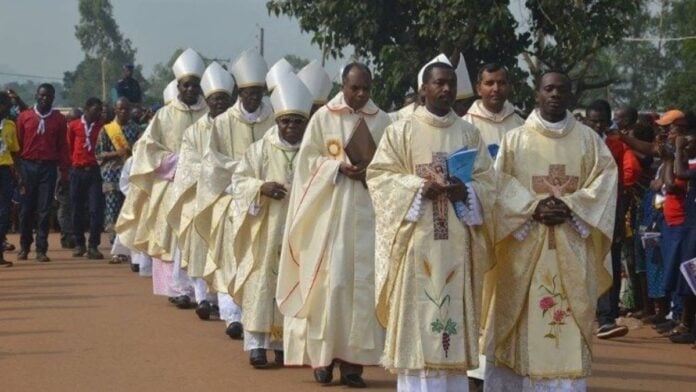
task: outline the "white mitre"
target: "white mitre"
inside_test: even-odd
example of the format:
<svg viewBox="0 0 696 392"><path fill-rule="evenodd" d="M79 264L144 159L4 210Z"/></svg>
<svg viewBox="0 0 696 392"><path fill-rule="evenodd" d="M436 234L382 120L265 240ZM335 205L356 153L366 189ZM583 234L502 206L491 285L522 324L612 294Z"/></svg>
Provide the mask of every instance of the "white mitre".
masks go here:
<svg viewBox="0 0 696 392"><path fill-rule="evenodd" d="M188 48L177 58L172 67L173 72L177 80L180 80L185 77L190 76L195 76L199 78L201 77L205 69L205 64L199 54L192 49Z"/></svg>
<svg viewBox="0 0 696 392"><path fill-rule="evenodd" d="M177 98L178 94L178 82L175 78L167 85L163 91L163 97L164 105L166 105Z"/></svg>
<svg viewBox="0 0 696 392"><path fill-rule="evenodd" d="M235 84L234 80L231 75L217 62L212 62L207 68L203 74L200 85L205 98L207 98L211 95L218 92L225 92L231 96L234 90Z"/></svg>
<svg viewBox="0 0 696 392"><path fill-rule="evenodd" d="M233 64L230 69L240 89L257 86L265 87L265 79L268 72L268 67L262 56L254 50L249 49L242 53Z"/></svg>
<svg viewBox="0 0 696 392"><path fill-rule="evenodd" d="M294 68L285 58L281 58L270 68L265 78L267 87L269 92L272 92L275 87L277 86L278 82L283 75L287 73L294 73Z"/></svg>
<svg viewBox="0 0 696 392"><path fill-rule="evenodd" d="M297 114L309 119L310 110L312 106L313 98L310 92L301 80L293 73L287 73L280 78L279 82L270 97L272 108L273 106L275 118L289 114Z"/></svg>
<svg viewBox="0 0 696 392"><path fill-rule="evenodd" d="M474 92L464 56L460 52L460 57L458 65L455 71L457 78L457 91L456 100L466 99L474 96Z"/></svg>
<svg viewBox="0 0 696 392"><path fill-rule="evenodd" d="M420 70L418 74L418 89L420 90L423 84L423 75L426 67L431 64L435 63L440 62L451 65L451 63L447 57L447 56L443 54L440 54L434 58L423 66Z"/></svg>
<svg viewBox="0 0 696 392"><path fill-rule="evenodd" d="M328 97L333 87L333 84L329 75L317 60L313 60L300 70L297 75L300 80L305 84L312 95L313 99L313 104L318 105L323 105L328 101Z"/></svg>

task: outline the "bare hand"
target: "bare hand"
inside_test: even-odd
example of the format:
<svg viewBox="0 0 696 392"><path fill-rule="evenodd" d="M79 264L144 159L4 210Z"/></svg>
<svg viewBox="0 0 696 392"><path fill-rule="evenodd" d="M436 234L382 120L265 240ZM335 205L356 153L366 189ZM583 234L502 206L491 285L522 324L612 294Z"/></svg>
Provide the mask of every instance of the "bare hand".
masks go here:
<svg viewBox="0 0 696 392"><path fill-rule="evenodd" d="M447 191L447 186L433 181L426 181L423 187L423 196L428 199L432 200L436 198Z"/></svg>
<svg viewBox="0 0 696 392"><path fill-rule="evenodd" d="M446 187L447 196L451 202L461 201L466 201L468 197L468 189L465 184L455 177L451 177L449 180L451 184Z"/></svg>
<svg viewBox="0 0 696 392"><path fill-rule="evenodd" d="M533 219L547 226L555 226L563 223L571 217L570 210L567 205L557 198L550 197L540 201L535 210L533 215Z"/></svg>
<svg viewBox="0 0 696 392"><path fill-rule="evenodd" d="M366 168L362 168L343 162L342 161L339 168L339 172L344 175L353 180L360 181L364 181L366 173Z"/></svg>
<svg viewBox="0 0 696 392"><path fill-rule="evenodd" d="M287 194L287 190L284 185L276 182L266 182L261 186L260 190L261 194L273 199L277 200L281 200L285 198Z"/></svg>

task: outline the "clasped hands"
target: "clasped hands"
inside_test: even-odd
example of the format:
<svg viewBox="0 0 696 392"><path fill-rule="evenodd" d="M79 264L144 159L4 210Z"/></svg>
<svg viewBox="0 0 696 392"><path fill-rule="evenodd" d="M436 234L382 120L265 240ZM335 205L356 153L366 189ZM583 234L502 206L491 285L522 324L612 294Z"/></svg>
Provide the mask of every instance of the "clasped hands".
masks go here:
<svg viewBox="0 0 696 392"><path fill-rule="evenodd" d="M468 190L465 184L455 177L449 177L449 184L443 184L439 182L428 180L423 186L423 196L428 199L433 200L441 195L445 194L449 200L453 202L462 201L466 201L468 197Z"/></svg>
<svg viewBox="0 0 696 392"><path fill-rule="evenodd" d="M533 219L547 226L554 226L559 225L571 218L571 210L563 201L555 197L551 196L540 201L537 206L532 216Z"/></svg>
<svg viewBox="0 0 696 392"><path fill-rule="evenodd" d="M276 182L266 182L261 186L260 190L261 194L273 199L277 200L281 200L285 198L288 192L284 185Z"/></svg>
<svg viewBox="0 0 696 392"><path fill-rule="evenodd" d="M344 175L353 180L358 181L364 182L366 177L366 167L357 166L342 161L339 167L339 172Z"/></svg>

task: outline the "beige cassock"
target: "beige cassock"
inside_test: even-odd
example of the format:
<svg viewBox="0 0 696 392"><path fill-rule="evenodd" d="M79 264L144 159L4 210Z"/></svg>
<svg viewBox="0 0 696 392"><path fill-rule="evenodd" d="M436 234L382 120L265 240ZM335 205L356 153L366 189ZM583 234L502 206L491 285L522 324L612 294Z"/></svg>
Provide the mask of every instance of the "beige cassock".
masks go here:
<svg viewBox="0 0 696 392"><path fill-rule="evenodd" d="M172 190L174 202L167 216L167 221L174 230L177 236L181 253L181 267L186 269L190 277L203 277L207 251L207 246L199 234L193 227L193 220L196 215L196 195L197 185L201 177L201 163L203 155L208 144L213 127L214 121L209 115L205 115L184 131L179 156L176 175L172 185Z"/></svg>
<svg viewBox="0 0 696 392"><path fill-rule="evenodd" d="M285 364L293 365L327 366L336 358L357 364L377 364L383 349L383 331L376 320L374 310L374 210L367 190L361 182L352 180L337 173L341 162L349 162L343 149L362 117L377 144L390 120L372 101L356 112L349 108L340 92L325 106L317 111L308 124L298 156L281 255L277 293L276 297L281 311L286 317L284 332Z"/></svg>
<svg viewBox="0 0 696 392"><path fill-rule="evenodd" d="M232 232L232 222L228 218L232 216L231 203L233 197L225 192L231 182L231 178L236 166L248 147L254 142L261 139L268 129L275 124L270 106L264 103L258 108L261 112L256 121L247 121L240 109L241 101L238 100L236 104L215 118L214 125L201 166L201 179L198 183L196 194L196 208L197 214L194 220L194 228L208 246L204 275L213 291L227 293L229 284L233 280L236 267L233 257L231 236Z"/></svg>
<svg viewBox="0 0 696 392"><path fill-rule="evenodd" d="M403 119L410 117L414 113L416 108L419 107L414 103L410 103L412 104L407 105L396 111L389 113L388 114L392 123L396 122Z"/></svg>
<svg viewBox="0 0 696 392"><path fill-rule="evenodd" d="M462 147L478 149L471 185L477 195L486 223L494 202L493 194L495 183L492 160L477 129L451 112L447 116L437 117L420 106L413 115L388 127L368 171L368 184L376 212L376 284L377 316L387 330L385 348L382 364L392 372L420 370L443 370L461 374L478 366L478 339L483 275L492 263L487 240L488 232L484 226L468 226L459 220L450 201L445 197L439 201L422 200L422 214L416 222L407 221L405 217L425 181L440 170L446 174L446 157Z"/></svg>
<svg viewBox="0 0 696 392"><path fill-rule="evenodd" d="M506 101L500 113L493 113L485 109L480 99L474 102L463 119L472 124L478 128L486 145L499 145L502 140L505 133L524 124L524 120L520 116L515 113L514 108L510 103Z"/></svg>
<svg viewBox="0 0 696 392"><path fill-rule="evenodd" d="M238 165L232 180L233 198L233 233L231 237L237 269L234 281L229 285L229 290L235 301L243 308L242 322L246 331L270 334L271 341L278 341L282 340L283 317L276 306L275 295L282 238L289 197L279 201L260 194L260 187L267 182L277 182L285 185L290 190L294 168L294 159L300 146L291 146L280 139L277 126L273 126L262 139L251 145Z"/></svg>
<svg viewBox="0 0 696 392"><path fill-rule="evenodd" d="M498 196L495 210L496 248L497 256L495 298L492 305L491 331L496 364L510 369L519 376L534 379L578 379L589 375L591 359L590 352L597 299L611 284L611 272L602 264L611 246L617 190L617 168L609 151L601 139L589 128L579 123L568 113L567 125L559 130L546 129L535 111L522 126L507 133L502 142L495 166L498 177ZM532 215L539 201L551 194L559 198L572 210L573 220L553 228L532 222Z"/></svg>
<svg viewBox="0 0 696 392"><path fill-rule="evenodd" d="M172 182L159 177L154 171L160 166L163 159L170 154L178 154L184 130L208 112L207 106L202 98L195 105L189 106L177 99L158 110L148 127L134 148L133 164L129 180L131 184L115 228L123 244L130 248L164 260L172 260L173 249L176 245L174 234L166 220L166 215L173 202L171 195Z"/></svg>

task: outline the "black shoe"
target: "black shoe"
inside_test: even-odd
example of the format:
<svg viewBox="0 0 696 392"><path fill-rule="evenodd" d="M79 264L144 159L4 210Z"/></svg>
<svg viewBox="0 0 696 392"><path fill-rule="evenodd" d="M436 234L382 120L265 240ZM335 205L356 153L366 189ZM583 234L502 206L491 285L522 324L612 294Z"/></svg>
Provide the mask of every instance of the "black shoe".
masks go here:
<svg viewBox="0 0 696 392"><path fill-rule="evenodd" d="M672 343L681 344L692 344L696 342L696 339L693 333L687 332L683 332L685 333L676 334L669 337L669 338Z"/></svg>
<svg viewBox="0 0 696 392"><path fill-rule="evenodd" d="M2 246L3 246L3 250L6 251L10 252L15 250L16 249L15 246L7 241L5 241Z"/></svg>
<svg viewBox="0 0 696 392"><path fill-rule="evenodd" d="M130 270L135 273L138 273L140 270L139 264L134 264L131 260L130 265Z"/></svg>
<svg viewBox="0 0 696 392"><path fill-rule="evenodd" d="M268 364L267 358L267 354L265 349L252 349L250 352L250 364L255 368L265 368Z"/></svg>
<svg viewBox="0 0 696 392"><path fill-rule="evenodd" d="M345 385L351 388L366 388L367 386L361 375L357 374L350 374L348 375L341 376L341 381L340 379L341 384Z"/></svg>
<svg viewBox="0 0 696 392"><path fill-rule="evenodd" d="M17 260L27 260L28 258L28 251L23 249L18 253L17 258Z"/></svg>
<svg viewBox="0 0 696 392"><path fill-rule="evenodd" d="M313 372L315 380L316 381L321 384L328 384L332 382L333 378L333 373L334 363L332 362L329 366L325 367L319 367L314 369Z"/></svg>
<svg viewBox="0 0 696 392"><path fill-rule="evenodd" d="M275 360L275 364L280 367L283 367L284 365L284 351L280 350L274 350Z"/></svg>
<svg viewBox="0 0 696 392"><path fill-rule="evenodd" d="M51 260L46 254L45 252L37 252L36 256L36 260L40 262L50 262Z"/></svg>
<svg viewBox="0 0 696 392"><path fill-rule="evenodd" d="M3 254L4 253L0 252L0 268L7 267L12 267L13 265L13 263L4 259Z"/></svg>
<svg viewBox="0 0 696 392"><path fill-rule="evenodd" d="M237 340L241 340L243 337L243 327L241 323L239 322L232 322L226 329L226 334L232 339Z"/></svg>
<svg viewBox="0 0 696 392"><path fill-rule="evenodd" d="M669 332L679 324L672 320L669 320L665 322L657 325L655 329L659 334L663 334Z"/></svg>
<svg viewBox="0 0 696 392"><path fill-rule="evenodd" d="M209 320L211 315L212 309L212 307L209 302L204 300L199 304L198 305L195 312L201 320Z"/></svg>
<svg viewBox="0 0 696 392"><path fill-rule="evenodd" d="M180 295L182 296L175 297L173 301L173 303L177 308L182 309L190 309L194 307L195 306L193 302L191 300L189 296L185 295Z"/></svg>
<svg viewBox="0 0 696 392"><path fill-rule="evenodd" d="M87 251L87 258L93 260L100 260L104 259L104 257L102 253L95 247L90 247Z"/></svg>
<svg viewBox="0 0 696 392"><path fill-rule="evenodd" d="M607 339L625 336L629 332L628 327L624 326L620 326L615 324L605 324L598 329L597 334L598 339Z"/></svg>
<svg viewBox="0 0 696 392"><path fill-rule="evenodd" d="M73 257L80 257L84 256L87 252L85 246L81 246L79 245L77 246L76 246L72 254Z"/></svg>
<svg viewBox="0 0 696 392"><path fill-rule="evenodd" d="M76 246L74 240L67 238L62 238L61 241L61 247L64 249L74 249Z"/></svg>
<svg viewBox="0 0 696 392"><path fill-rule="evenodd" d="M219 320L220 318L220 311L218 305L214 304L212 304L211 307L210 318L212 319Z"/></svg>

